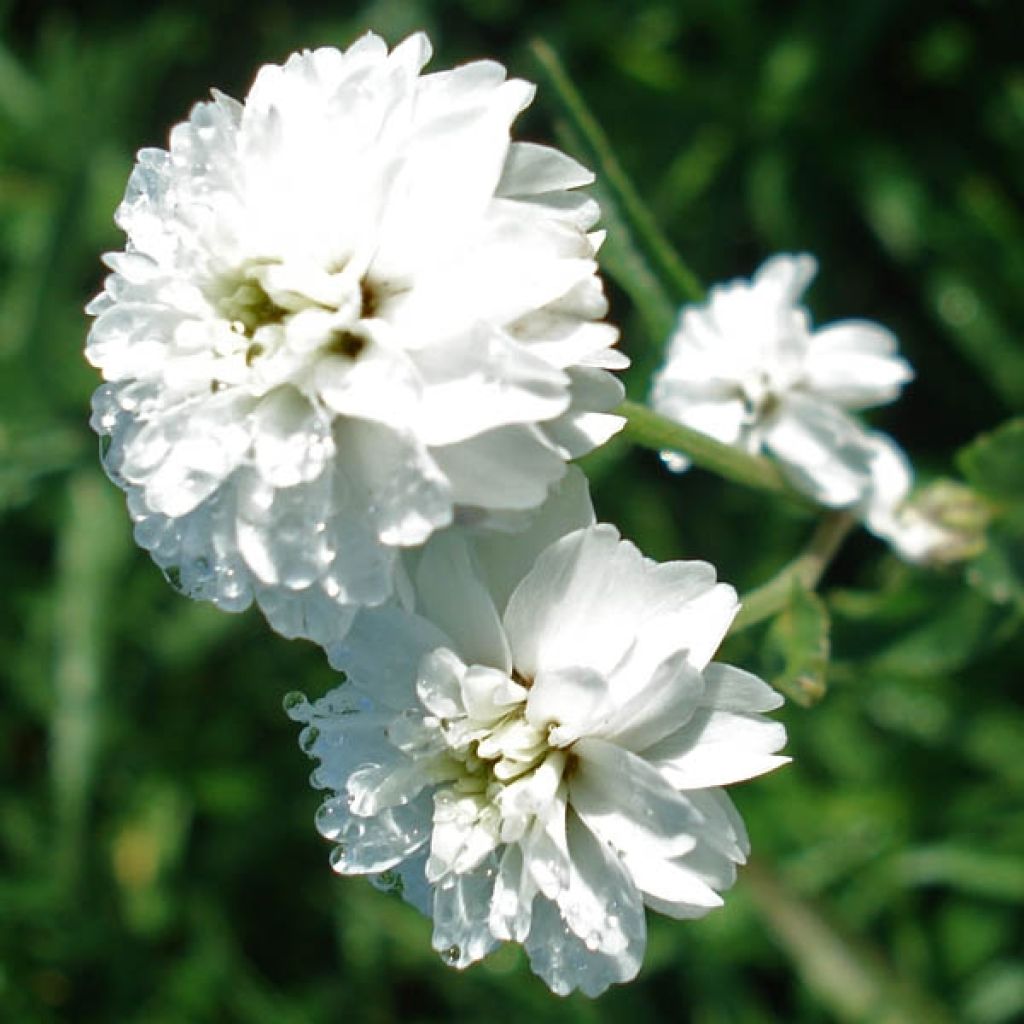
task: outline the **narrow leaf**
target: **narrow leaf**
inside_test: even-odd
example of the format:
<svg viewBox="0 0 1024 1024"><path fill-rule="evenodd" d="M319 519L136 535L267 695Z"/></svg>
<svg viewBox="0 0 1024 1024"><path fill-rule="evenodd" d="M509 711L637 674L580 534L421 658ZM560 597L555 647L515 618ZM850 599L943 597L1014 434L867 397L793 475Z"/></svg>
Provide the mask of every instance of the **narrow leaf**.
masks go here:
<svg viewBox="0 0 1024 1024"><path fill-rule="evenodd" d="M768 633L768 652L782 666L772 680L773 686L802 706L810 706L818 702L826 693L826 677L829 655L829 616L822 600L795 579L790 590L789 602L775 620Z"/></svg>
<svg viewBox="0 0 1024 1024"><path fill-rule="evenodd" d="M555 52L545 42L537 40L531 44L531 50L546 83L557 99L568 124L567 141L596 172L601 183L601 197L609 224L618 223L628 232L631 247L641 252L660 285L658 303L674 309L682 301L702 301L704 290L698 278L681 260L674 248L661 231L655 219L621 165L608 138L571 80ZM623 287L632 294L639 284L623 282ZM619 261L616 269L629 274L631 267Z"/></svg>

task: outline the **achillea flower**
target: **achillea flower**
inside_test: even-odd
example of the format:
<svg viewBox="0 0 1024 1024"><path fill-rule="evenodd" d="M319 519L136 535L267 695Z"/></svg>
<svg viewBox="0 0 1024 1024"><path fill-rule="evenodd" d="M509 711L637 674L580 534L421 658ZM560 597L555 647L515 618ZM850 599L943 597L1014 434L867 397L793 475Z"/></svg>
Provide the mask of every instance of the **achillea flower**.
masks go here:
<svg viewBox="0 0 1024 1024"><path fill-rule="evenodd" d="M418 617L392 608L362 611L346 645L332 653L350 680L313 704L294 694L286 703L291 717L305 725L299 742L318 762L313 783L332 792L316 816L321 833L336 843L331 864L342 874L367 874L394 888L434 919L433 945L448 963L465 968L502 941L522 942L536 972L559 994L577 988L591 996L638 973L646 942L645 906L677 918L696 918L719 906L749 848L743 824L722 786L769 771L788 760L776 754L785 742L784 727L761 716L782 701L763 681L739 669L709 661L737 610L736 594L704 562L653 563L607 525L584 525L543 548L531 564L522 556L548 536L559 517L570 530L584 517L570 511L572 478L539 520L539 531L474 543L458 531L433 537L422 554L415 582ZM371 644L376 631L389 638L388 646Z"/></svg>
<svg viewBox="0 0 1024 1024"><path fill-rule="evenodd" d="M277 629L327 642L342 634L357 607L384 602L395 590L397 555L455 520L481 522L538 506L573 458L605 440L621 423L605 413L621 399L621 385L605 371L627 363L617 350L596 268L598 207L575 189L592 181L591 173L557 150L509 140L510 123L531 100L534 88L488 60L420 75L431 51L425 35L414 35L389 53L383 41L369 33L344 52L322 48L261 69L243 105L217 92L171 131L169 150L142 150L116 218L127 236L126 251L106 257L113 272L88 311L96 317L86 354L106 379L94 397L94 428L104 437L104 465L127 494L138 540L184 591L234 611L257 599Z"/></svg>
<svg viewBox="0 0 1024 1024"><path fill-rule="evenodd" d="M912 564L941 567L967 560L981 553L986 545L986 533L991 511L982 498L968 487L955 481L940 479L912 494L913 476L909 462L895 444L878 443L872 465L873 487L861 510L861 517L872 532L889 543L899 557Z"/></svg>
<svg viewBox="0 0 1024 1024"><path fill-rule="evenodd" d="M880 324L857 320L842 321L813 331L807 310L798 302L817 269L813 256L777 255L762 265L750 281L738 280L713 288L705 305L684 307L664 365L655 379L650 403L662 414L725 443L774 458L794 486L823 505L852 509L869 503L876 480L878 447L893 444L887 437L871 431L849 413L894 401L913 372L897 352L897 339ZM670 468L685 469L685 460L666 454ZM890 490L894 483L883 479L882 487Z"/></svg>

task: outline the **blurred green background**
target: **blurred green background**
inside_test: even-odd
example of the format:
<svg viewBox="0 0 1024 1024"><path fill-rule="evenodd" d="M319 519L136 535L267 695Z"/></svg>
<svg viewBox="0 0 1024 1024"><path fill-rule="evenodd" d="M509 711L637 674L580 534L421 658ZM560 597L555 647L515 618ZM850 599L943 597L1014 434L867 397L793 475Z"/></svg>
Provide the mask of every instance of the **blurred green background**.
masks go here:
<svg viewBox="0 0 1024 1024"><path fill-rule="evenodd" d="M132 541L121 494L101 475L85 418L96 377L79 355L87 327L81 308L102 282L98 253L122 245L111 219L138 147L157 145L211 85L241 97L258 65L305 46L346 43L371 26L393 42L422 26L436 43L435 67L493 55L522 77L538 78L527 40L541 35L558 51L663 229L705 282L748 273L773 250L810 249L823 268L809 299L818 321L860 315L890 324L919 373L902 402L873 419L904 442L924 476L955 471L953 451L1024 407L1024 76L1019 3L874 0L764 4L745 0L528 3L524 0L380 0L373 2L0 3L0 954L0 1020L17 1022L636 1021L752 1022L895 1021L1001 1024L1024 1019L1024 710L1021 699L1024 502L1003 502L1000 546L967 572L928 573L901 565L863 533L849 540L823 588L833 623L829 692L815 708L784 708L794 765L735 791L758 857L721 910L700 923L652 920L650 950L640 979L595 1001L553 998L511 947L460 975L430 952L428 922L362 881L335 878L312 820L319 798L280 702L285 691L325 692L333 677L314 647L273 637L255 613L232 617L180 598ZM655 557L709 557L740 588L761 582L796 552L813 524L786 504L697 472L670 478L652 455L618 441L589 461L598 509ZM613 282L613 313L635 365L629 389L641 399L663 341ZM771 676L778 659L761 628L729 641L729 658ZM559 105L546 87L518 130L521 138L556 139Z"/></svg>

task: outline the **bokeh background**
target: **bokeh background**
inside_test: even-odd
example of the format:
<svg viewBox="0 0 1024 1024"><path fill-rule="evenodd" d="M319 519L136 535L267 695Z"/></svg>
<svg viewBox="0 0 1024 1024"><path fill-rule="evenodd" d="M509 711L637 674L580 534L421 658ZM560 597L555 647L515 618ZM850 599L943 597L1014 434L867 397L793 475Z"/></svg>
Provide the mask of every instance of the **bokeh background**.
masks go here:
<svg viewBox="0 0 1024 1024"><path fill-rule="evenodd" d="M818 321L859 314L891 325L919 374L902 401L873 419L906 445L924 477L957 472L954 451L1024 406L1024 95L1019 4L994 0L757 3L752 0L448 0L55 3L0 2L0 847L0 1019L5 1021L192 1022L642 1021L751 1022L889 1021L1006 1024L1024 1019L1024 726L1019 545L1000 548L1000 587L981 569L928 572L904 567L864 533L850 538L823 587L833 624L828 693L815 708L785 708L793 765L736 791L757 855L724 908L696 924L655 920L641 978L596 1000L553 998L511 947L459 975L429 951L429 924L395 898L333 875L311 820L319 798L280 702L287 691L325 692L333 677L314 647L272 636L255 612L232 617L181 598L133 543L121 495L101 474L85 419L96 377L80 356L87 325L81 309L103 279L98 254L122 244L111 218L138 147L166 144L167 131L211 85L243 96L257 66L304 46L345 44L371 26L392 41L425 27L436 44L435 68L490 55L528 79L539 74L526 42L540 35L559 53L663 230L705 282L749 273L773 250L812 250L823 268L809 298ZM588 463L599 511L656 557L708 557L741 589L761 582L796 552L814 524L785 503L696 472L670 478L653 455L618 441ZM634 363L629 390L641 399L664 340L613 281L613 313ZM770 675L779 668L763 628L730 641L729 658ZM560 106L545 86L518 133L543 142L559 137Z"/></svg>

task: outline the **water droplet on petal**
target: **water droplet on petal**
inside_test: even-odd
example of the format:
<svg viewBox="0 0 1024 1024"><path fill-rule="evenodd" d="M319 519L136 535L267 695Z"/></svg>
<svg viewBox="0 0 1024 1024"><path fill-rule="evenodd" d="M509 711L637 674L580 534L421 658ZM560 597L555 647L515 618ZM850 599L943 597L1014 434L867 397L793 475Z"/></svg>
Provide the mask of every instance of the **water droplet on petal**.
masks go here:
<svg viewBox="0 0 1024 1024"><path fill-rule="evenodd" d="M304 712L309 708L309 702L305 694L299 691L291 691L285 695L282 701L282 705L285 712L288 716L294 720L304 720Z"/></svg>
<svg viewBox="0 0 1024 1024"><path fill-rule="evenodd" d="M458 962L461 956L461 951L459 945L453 945L441 952L441 956L444 961L450 965L455 964Z"/></svg>
<svg viewBox="0 0 1024 1024"><path fill-rule="evenodd" d="M180 567L175 566L169 566L163 570L163 574L172 587L179 592L183 592L183 586Z"/></svg>
<svg viewBox="0 0 1024 1024"><path fill-rule="evenodd" d="M305 753L310 754L318 739L319 739L320 731L316 726L310 725L302 730L299 737L299 745L301 750Z"/></svg>
<svg viewBox="0 0 1024 1024"><path fill-rule="evenodd" d="M315 814L315 826L322 836L328 839L332 839L339 834L340 827L339 823L343 820L338 812L338 807L329 801L319 806Z"/></svg>

